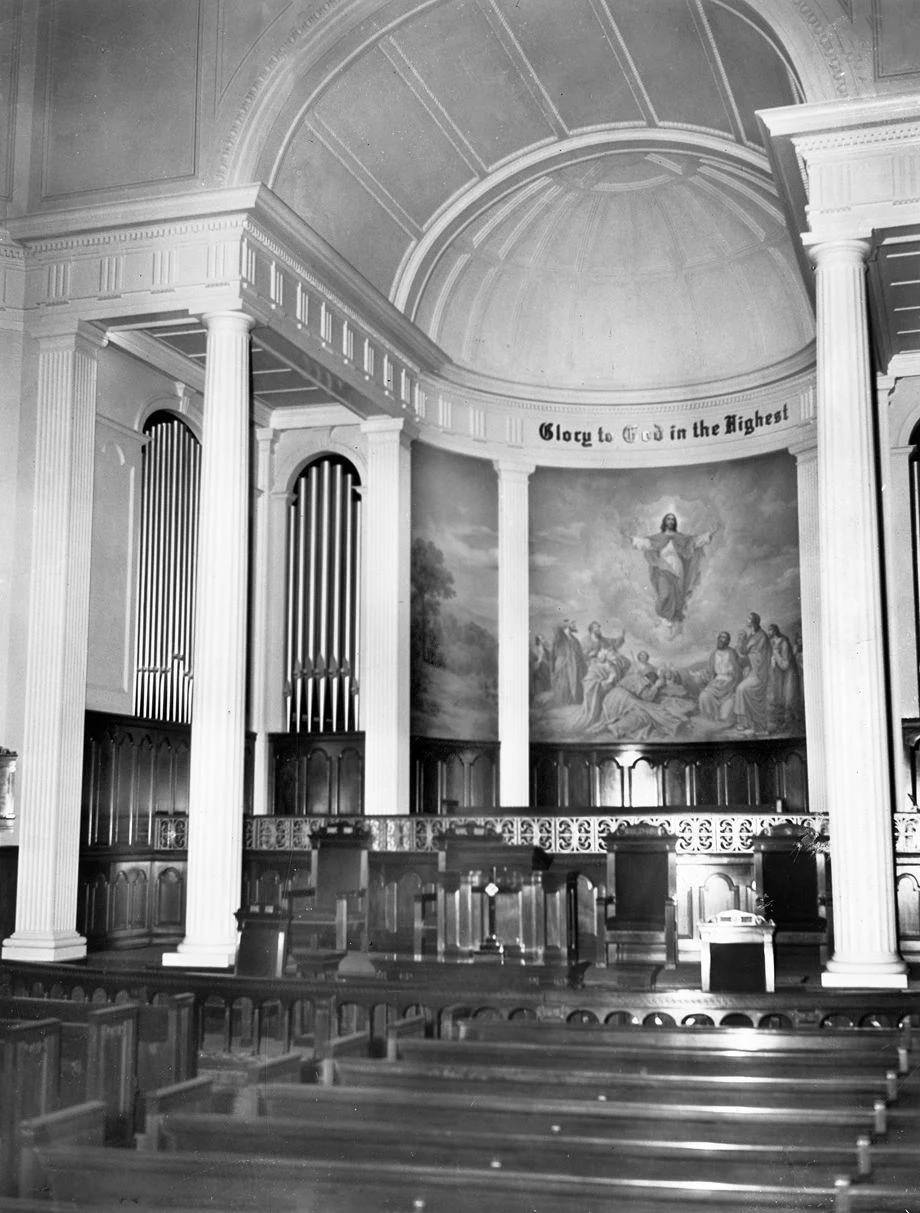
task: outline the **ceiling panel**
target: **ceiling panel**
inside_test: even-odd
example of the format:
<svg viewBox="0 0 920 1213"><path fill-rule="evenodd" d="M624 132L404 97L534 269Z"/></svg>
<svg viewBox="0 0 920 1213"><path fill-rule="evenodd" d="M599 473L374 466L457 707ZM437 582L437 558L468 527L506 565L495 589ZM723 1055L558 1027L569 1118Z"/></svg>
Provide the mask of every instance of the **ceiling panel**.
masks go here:
<svg viewBox="0 0 920 1213"><path fill-rule="evenodd" d="M731 137L732 127L714 72L687 0L656 0L652 5L646 0L608 0L609 7L626 42L638 72L660 122L687 124L718 131Z"/></svg>
<svg viewBox="0 0 920 1213"><path fill-rule="evenodd" d="M516 0L495 0L495 5L517 39L543 86L569 129L595 125L600 114L609 123L643 124L643 114L614 50L615 41L600 18L602 7L587 0L569 0L563 5L557 0L534 0L522 5Z"/></svg>

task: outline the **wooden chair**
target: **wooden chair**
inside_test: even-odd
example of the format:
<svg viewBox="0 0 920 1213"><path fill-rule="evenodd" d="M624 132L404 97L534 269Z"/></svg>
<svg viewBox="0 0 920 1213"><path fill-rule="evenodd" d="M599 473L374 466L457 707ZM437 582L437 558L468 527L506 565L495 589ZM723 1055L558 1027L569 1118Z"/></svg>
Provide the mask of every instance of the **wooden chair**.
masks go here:
<svg viewBox="0 0 920 1213"><path fill-rule="evenodd" d="M606 923L606 942L608 963L612 960L664 961L666 968L676 968L677 962L676 883L676 838L655 827L641 825L628 827L606 836L608 897Z"/></svg>
<svg viewBox="0 0 920 1213"><path fill-rule="evenodd" d="M832 938L831 903L828 884L828 859L825 845L828 840L798 825L779 825L769 832L757 836L753 841L755 887L760 898L764 916L773 921L776 927L775 941L778 950L785 944L818 946L821 964L826 963Z"/></svg>
<svg viewBox="0 0 920 1213"><path fill-rule="evenodd" d="M365 950L367 946L368 890L368 847L366 839L360 834L321 836L315 839L310 887L290 887L287 898L290 921L290 950L296 961L299 952Z"/></svg>

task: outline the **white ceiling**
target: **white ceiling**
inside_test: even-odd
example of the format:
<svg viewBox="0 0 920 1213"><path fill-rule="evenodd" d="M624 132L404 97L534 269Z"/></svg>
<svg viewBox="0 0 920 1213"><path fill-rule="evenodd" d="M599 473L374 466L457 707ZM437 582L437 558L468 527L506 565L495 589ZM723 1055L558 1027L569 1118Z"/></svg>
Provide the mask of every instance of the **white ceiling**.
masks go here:
<svg viewBox="0 0 920 1213"><path fill-rule="evenodd" d="M755 109L792 104L800 97L786 61L751 9L736 0L443 0L408 15L343 63L331 58L326 80L303 111L278 160L271 186L363 274L408 313L462 366L498 379L570 389L678 388L773 367L810 344L814 332L769 178Z"/></svg>

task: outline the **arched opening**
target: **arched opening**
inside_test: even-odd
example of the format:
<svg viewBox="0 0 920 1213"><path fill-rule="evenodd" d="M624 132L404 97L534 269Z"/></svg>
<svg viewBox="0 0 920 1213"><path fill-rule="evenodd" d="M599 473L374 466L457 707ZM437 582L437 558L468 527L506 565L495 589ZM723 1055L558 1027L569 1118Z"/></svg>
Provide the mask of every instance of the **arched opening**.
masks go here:
<svg viewBox="0 0 920 1213"><path fill-rule="evenodd" d="M143 426L147 441L142 454L141 516L137 592L137 626L135 672L135 714L141 718L174 723L190 723L192 710L194 654L194 628L200 470L200 444L186 424L171 412L157 411Z"/></svg>
<svg viewBox="0 0 920 1213"><path fill-rule="evenodd" d="M285 616L285 694L287 731L319 734L349 732L359 728L358 669L359 661L361 492L359 475L352 464L337 455L324 455L308 464L295 480L288 509Z"/></svg>

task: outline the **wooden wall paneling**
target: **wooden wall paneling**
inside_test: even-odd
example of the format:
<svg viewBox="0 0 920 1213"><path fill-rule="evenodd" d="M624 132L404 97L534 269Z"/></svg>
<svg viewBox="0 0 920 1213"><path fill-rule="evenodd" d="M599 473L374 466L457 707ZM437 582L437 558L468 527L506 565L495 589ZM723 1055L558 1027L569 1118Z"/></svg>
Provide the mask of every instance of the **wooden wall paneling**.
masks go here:
<svg viewBox="0 0 920 1213"><path fill-rule="evenodd" d="M151 931L155 937L164 938L181 937L184 932L186 883L185 876L185 864L171 861L154 861L151 865L152 887L151 895L152 911Z"/></svg>

